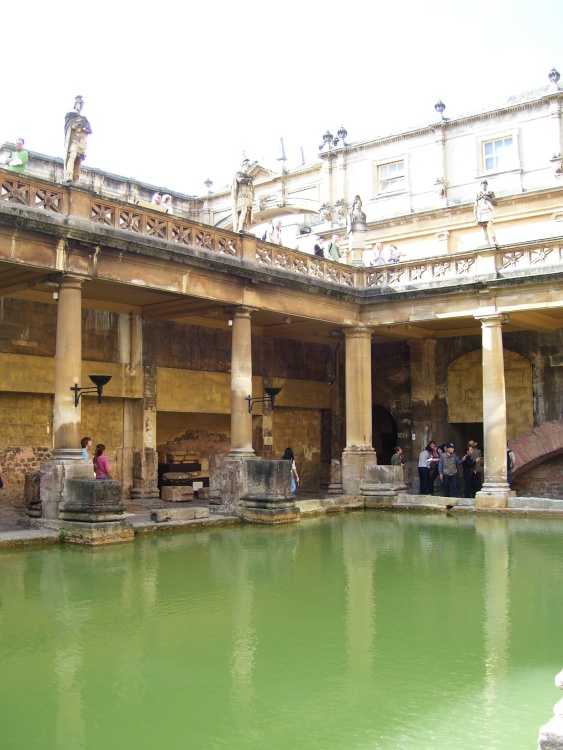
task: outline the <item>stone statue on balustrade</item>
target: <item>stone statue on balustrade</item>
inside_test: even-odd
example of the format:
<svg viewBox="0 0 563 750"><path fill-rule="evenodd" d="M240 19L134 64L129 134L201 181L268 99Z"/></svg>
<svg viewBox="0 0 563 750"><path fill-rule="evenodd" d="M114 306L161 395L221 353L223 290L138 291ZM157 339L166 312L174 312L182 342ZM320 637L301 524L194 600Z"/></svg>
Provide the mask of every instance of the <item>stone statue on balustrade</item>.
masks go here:
<svg viewBox="0 0 563 750"><path fill-rule="evenodd" d="M82 163L86 156L87 138L92 132L88 119L82 114L82 110L84 103L82 96L77 96L75 99L74 109L65 115L65 139L64 162L64 183L69 184L78 182Z"/></svg>
<svg viewBox="0 0 563 750"><path fill-rule="evenodd" d="M237 172L233 181L232 192L233 222L233 231L239 232L249 231L252 223L252 208L254 200L254 191L253 178L249 173L250 161L246 158L242 163L241 170Z"/></svg>
<svg viewBox="0 0 563 750"><path fill-rule="evenodd" d="M494 210L497 204L494 192L488 190L488 181L483 181L480 185L480 189L476 197L474 205L474 217L476 222L483 230L485 238L487 244L493 245L497 245L496 235L494 234L493 221Z"/></svg>
<svg viewBox="0 0 563 750"><path fill-rule="evenodd" d="M348 215L347 226L348 234L355 232L364 232L367 230L366 219L366 215L362 209L362 202L360 196L356 195L353 202L351 210Z"/></svg>

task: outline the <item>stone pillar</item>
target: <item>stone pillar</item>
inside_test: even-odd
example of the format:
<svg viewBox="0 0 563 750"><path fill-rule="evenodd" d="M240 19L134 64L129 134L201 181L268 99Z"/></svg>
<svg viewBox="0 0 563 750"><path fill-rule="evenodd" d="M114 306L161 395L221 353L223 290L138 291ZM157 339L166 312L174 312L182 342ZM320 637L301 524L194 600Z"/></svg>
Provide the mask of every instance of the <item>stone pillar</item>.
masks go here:
<svg viewBox="0 0 563 750"><path fill-rule="evenodd" d="M480 492L477 493L475 502L476 508L506 508L507 498L514 495L507 484L506 454L507 448L505 379L504 372L502 330L503 314L497 314L475 317L481 321L482 329L483 406L484 449L484 464L485 481Z"/></svg>
<svg viewBox="0 0 563 750"><path fill-rule="evenodd" d="M53 434L54 446L52 458L42 463L40 470L40 502L42 519L55 520L59 518L59 510L64 499L68 480L77 479L92 479L92 464L83 460L80 445L81 403L76 407L74 403L74 393L71 389L74 383L84 386L81 380L82 350L81 309L81 288L84 278L67 274L60 276L58 297L55 364L55 374L53 420Z"/></svg>
<svg viewBox="0 0 563 750"><path fill-rule="evenodd" d="M371 357L371 328L366 326L355 326L344 329L346 341L346 445L342 457L342 482L345 493L357 493L365 473L365 465L378 463L372 442Z"/></svg>
<svg viewBox="0 0 563 750"><path fill-rule="evenodd" d="M364 257L364 253L366 246L366 235L365 231L361 231L355 230L349 236L349 242L350 264L355 267L365 267Z"/></svg>
<svg viewBox="0 0 563 750"><path fill-rule="evenodd" d="M233 317L232 334L231 379L231 448L228 455L233 457L250 458L255 456L252 446L252 416L249 411L247 397L252 395L252 361L251 338L251 309L246 307L240 307L235 309Z"/></svg>
<svg viewBox="0 0 563 750"><path fill-rule="evenodd" d="M158 321L142 320L132 322L132 336L134 332L135 344L134 348L132 341L131 365L143 362L143 399L138 401L134 408L133 423L134 421L133 484L131 499L138 505L154 508L160 506L160 496L158 486L158 455L156 450L157 440L157 380L156 345L159 335ZM137 328L143 326L139 335ZM140 348L137 352L137 341Z"/></svg>
<svg viewBox="0 0 563 750"><path fill-rule="evenodd" d="M84 386L81 380L82 352L81 307L81 289L83 281L81 277L66 274L61 277L59 284L57 315L53 426L54 449L53 457L57 459L71 459L82 460L80 443L81 403L75 408L74 400L75 396L71 389L74 383Z"/></svg>

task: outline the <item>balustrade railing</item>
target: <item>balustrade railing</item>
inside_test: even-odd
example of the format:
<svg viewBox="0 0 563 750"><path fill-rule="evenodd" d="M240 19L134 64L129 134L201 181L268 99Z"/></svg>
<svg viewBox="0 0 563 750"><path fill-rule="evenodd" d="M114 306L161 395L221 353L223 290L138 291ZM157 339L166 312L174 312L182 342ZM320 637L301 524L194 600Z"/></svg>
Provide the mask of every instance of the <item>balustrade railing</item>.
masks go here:
<svg viewBox="0 0 563 750"><path fill-rule="evenodd" d="M350 266L291 249L266 243L251 235L243 235L192 222L135 205L93 197L87 193L52 184L45 180L37 180L0 169L0 200L64 215L70 214L86 218L93 223L233 257L244 258L256 262L259 266L291 272L301 277L326 281L350 287L384 288L468 279L475 275L486 273L534 270L542 266L560 264L563 260L563 243L556 241L541 241L497 248L481 248L474 251L424 259L410 260L373 267Z"/></svg>
<svg viewBox="0 0 563 750"><path fill-rule="evenodd" d="M16 173L7 171L0 174L0 201L7 201L21 205L42 209L61 214L67 213L67 191L57 186L51 186L47 184L38 184Z"/></svg>

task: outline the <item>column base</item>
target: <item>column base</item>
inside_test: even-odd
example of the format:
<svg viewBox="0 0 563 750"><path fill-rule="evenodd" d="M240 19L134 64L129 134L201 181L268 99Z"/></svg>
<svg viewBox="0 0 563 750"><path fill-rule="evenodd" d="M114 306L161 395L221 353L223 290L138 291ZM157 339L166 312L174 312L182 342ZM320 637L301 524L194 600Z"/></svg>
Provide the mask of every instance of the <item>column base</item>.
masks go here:
<svg viewBox="0 0 563 750"><path fill-rule="evenodd" d="M253 450L241 449L232 449L227 455L231 458L250 460L248 459L258 458Z"/></svg>
<svg viewBox="0 0 563 750"><path fill-rule="evenodd" d="M475 509L506 509L508 499L516 496L515 492L511 491L509 485L505 482L485 482L480 491L476 493L475 500Z"/></svg>
<svg viewBox="0 0 563 750"><path fill-rule="evenodd" d="M359 492L362 481L366 473L366 466L371 465L377 465L377 457L374 449L370 446L363 446L359 447L348 447L344 449L342 456L342 483L345 494L354 494Z"/></svg>
<svg viewBox="0 0 563 750"><path fill-rule="evenodd" d="M84 460L81 448L55 448L52 453L52 458L51 460L59 462L60 461L73 460L82 461ZM91 462L85 462L92 466Z"/></svg>

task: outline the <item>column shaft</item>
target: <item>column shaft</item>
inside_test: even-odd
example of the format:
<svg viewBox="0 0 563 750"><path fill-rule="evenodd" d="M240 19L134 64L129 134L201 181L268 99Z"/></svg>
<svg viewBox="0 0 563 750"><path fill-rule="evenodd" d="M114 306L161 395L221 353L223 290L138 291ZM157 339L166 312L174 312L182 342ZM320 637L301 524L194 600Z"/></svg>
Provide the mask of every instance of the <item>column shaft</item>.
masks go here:
<svg viewBox="0 0 563 750"><path fill-rule="evenodd" d="M248 408L247 396L252 396L252 362L251 339L251 309L243 307L235 309L233 318L232 333L231 378L231 447L229 455L248 457L254 456L252 445L252 416Z"/></svg>
<svg viewBox="0 0 563 750"><path fill-rule="evenodd" d="M55 364L54 409L53 422L54 454L67 458L81 458L80 444L81 404L74 406L74 393L70 390L75 382L82 386L81 379L82 352L81 309L81 290L83 279L70 275L64 275L59 283L57 318Z"/></svg>
<svg viewBox="0 0 563 750"><path fill-rule="evenodd" d="M497 314L480 318L482 327L483 406L485 481L482 489L476 499L476 505L502 507L506 507L506 498L510 492L507 482L506 453L507 448L505 379L504 372L502 329L503 315ZM495 500L482 503L485 496L494 496Z"/></svg>
<svg viewBox="0 0 563 750"><path fill-rule="evenodd" d="M371 387L371 329L362 327L357 327L345 330L346 338L346 447L372 447L372 410Z"/></svg>

